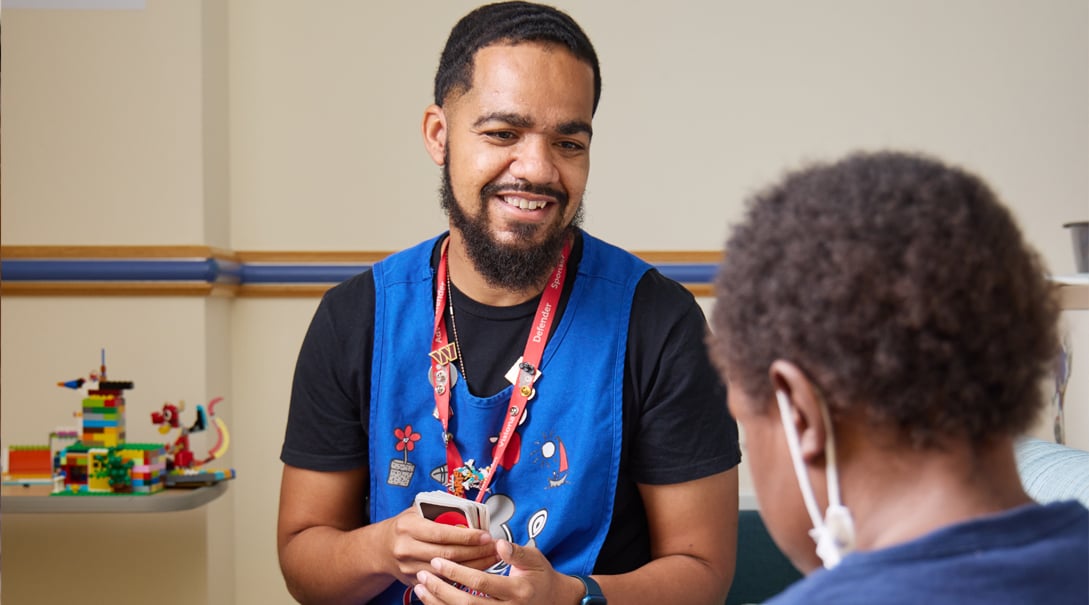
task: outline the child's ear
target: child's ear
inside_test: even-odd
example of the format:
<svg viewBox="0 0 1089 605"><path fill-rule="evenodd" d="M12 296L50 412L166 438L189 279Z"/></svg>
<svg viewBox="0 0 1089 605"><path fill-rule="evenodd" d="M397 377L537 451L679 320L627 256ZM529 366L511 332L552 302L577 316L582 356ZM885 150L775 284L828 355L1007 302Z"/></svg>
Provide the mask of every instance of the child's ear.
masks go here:
<svg viewBox="0 0 1089 605"><path fill-rule="evenodd" d="M776 391L785 395L791 417L789 419L794 425L799 438L800 451L803 459L807 464L815 464L823 459L826 443L826 428L821 409L821 401L813 384L801 369L791 362L779 359L773 362L769 370L769 377Z"/></svg>

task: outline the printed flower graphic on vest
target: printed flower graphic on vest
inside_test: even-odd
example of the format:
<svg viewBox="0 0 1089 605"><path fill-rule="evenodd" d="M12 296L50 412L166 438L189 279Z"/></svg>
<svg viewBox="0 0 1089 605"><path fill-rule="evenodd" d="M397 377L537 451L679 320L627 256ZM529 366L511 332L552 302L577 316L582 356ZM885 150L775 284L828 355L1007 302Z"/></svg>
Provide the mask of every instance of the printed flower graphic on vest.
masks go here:
<svg viewBox="0 0 1089 605"><path fill-rule="evenodd" d="M397 440L395 447L396 451L404 453L403 459L391 459L387 483L393 486L408 487L414 474L415 464L408 461L408 453L414 449L416 442L420 440L421 435L414 432L410 424L403 428L394 428L394 435Z"/></svg>

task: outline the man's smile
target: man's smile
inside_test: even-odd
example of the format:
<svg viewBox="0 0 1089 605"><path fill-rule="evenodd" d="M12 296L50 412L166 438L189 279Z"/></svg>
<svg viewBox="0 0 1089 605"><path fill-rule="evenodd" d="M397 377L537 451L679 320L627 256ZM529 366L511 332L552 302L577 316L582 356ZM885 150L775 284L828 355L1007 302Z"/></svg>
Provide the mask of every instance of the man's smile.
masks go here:
<svg viewBox="0 0 1089 605"><path fill-rule="evenodd" d="M555 202L551 200L539 199L527 199L526 197L510 195L511 196L498 196L501 201L508 205L516 207L522 210L533 210L542 209Z"/></svg>

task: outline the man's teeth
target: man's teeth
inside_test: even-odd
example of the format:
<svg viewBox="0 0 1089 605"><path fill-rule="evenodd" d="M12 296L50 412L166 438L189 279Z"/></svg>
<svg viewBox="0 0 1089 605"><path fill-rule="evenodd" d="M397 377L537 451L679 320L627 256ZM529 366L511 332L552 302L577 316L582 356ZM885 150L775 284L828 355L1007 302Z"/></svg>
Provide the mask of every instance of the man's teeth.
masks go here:
<svg viewBox="0 0 1089 605"><path fill-rule="evenodd" d="M505 201L509 204L524 210L534 210L545 207L549 203L545 201L527 200L523 198L506 198Z"/></svg>

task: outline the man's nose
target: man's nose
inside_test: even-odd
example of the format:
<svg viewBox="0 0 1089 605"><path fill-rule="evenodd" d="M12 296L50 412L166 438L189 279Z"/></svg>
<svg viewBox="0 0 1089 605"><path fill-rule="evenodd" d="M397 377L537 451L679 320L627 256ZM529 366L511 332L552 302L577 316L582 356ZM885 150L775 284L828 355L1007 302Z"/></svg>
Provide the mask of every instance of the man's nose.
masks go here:
<svg viewBox="0 0 1089 605"><path fill-rule="evenodd" d="M550 184L559 182L559 172L554 161L553 149L549 141L543 137L528 137L518 145L515 159L511 166L511 174L516 178L536 184Z"/></svg>

